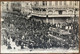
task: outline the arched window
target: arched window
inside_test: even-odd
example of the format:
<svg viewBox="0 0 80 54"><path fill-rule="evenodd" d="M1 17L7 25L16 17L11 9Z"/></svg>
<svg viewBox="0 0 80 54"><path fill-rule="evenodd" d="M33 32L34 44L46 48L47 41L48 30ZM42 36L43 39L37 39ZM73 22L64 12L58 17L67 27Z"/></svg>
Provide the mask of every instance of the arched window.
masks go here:
<svg viewBox="0 0 80 54"><path fill-rule="evenodd" d="M68 11L69 14L73 14L73 11L71 10Z"/></svg>
<svg viewBox="0 0 80 54"><path fill-rule="evenodd" d="M54 12L51 10L47 11L51 14Z"/></svg>
<svg viewBox="0 0 80 54"><path fill-rule="evenodd" d="M66 14L67 12L68 11L63 11L62 15L63 14Z"/></svg>

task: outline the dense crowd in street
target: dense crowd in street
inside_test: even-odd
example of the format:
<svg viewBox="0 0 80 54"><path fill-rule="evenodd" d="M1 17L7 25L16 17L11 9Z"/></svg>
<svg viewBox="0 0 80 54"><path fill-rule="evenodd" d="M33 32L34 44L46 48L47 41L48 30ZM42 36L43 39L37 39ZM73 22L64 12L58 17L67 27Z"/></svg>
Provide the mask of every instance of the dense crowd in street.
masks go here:
<svg viewBox="0 0 80 54"><path fill-rule="evenodd" d="M24 49L25 47L32 48L49 48L56 47L60 47L68 49L71 47L77 47L78 44L76 44L76 40L77 42L79 41L75 39L75 35L72 35L72 32L70 38L68 35L64 36L66 35L62 36L56 35L56 38L52 37L53 36L55 36L51 33L49 32L52 32L48 29L51 27L55 28L53 27L55 26L50 25L52 24L42 22L42 24L39 20L39 22L34 20L35 19L27 19L23 16L19 15L10 14L6 15L6 17L4 17L4 21L2 23L2 27L7 29L5 30L6 32L5 33L7 34L5 39L4 37L4 44L8 46L8 48L9 48L13 47L9 45L11 44L9 40L8 42L6 39L10 40L11 38L14 43L15 41L16 46L21 46L21 49ZM62 38L62 40L57 39L59 38ZM51 34L52 36L50 36Z"/></svg>

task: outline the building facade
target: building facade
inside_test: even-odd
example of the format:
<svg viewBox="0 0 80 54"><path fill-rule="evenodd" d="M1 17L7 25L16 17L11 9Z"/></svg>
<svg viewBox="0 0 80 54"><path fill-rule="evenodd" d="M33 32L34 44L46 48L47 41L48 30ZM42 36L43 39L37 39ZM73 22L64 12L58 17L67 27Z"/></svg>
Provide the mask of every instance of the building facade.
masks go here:
<svg viewBox="0 0 80 54"><path fill-rule="evenodd" d="M32 10L33 15L39 16L43 17L41 16L45 17L48 16L49 17L74 17L74 13L75 9L74 11L75 8L79 9L79 2L77 1L35 1L37 2L32 2L33 6L32 4L32 8L33 12ZM76 14L78 15L79 13L77 10ZM37 13L37 14L36 15L36 13ZM58 15L59 16L57 16L57 15Z"/></svg>
<svg viewBox="0 0 80 54"><path fill-rule="evenodd" d="M30 12L30 18L31 16L33 20L34 18L34 20L43 22L53 24L51 25L57 24L61 24L60 28L61 26L62 28L62 25L66 22L70 23L74 21L74 20L78 21L79 13L79 1L24 1L20 2L18 1L16 2L2 2L2 10L11 11L18 11L24 15L28 15ZM76 14L76 18L75 16Z"/></svg>
<svg viewBox="0 0 80 54"><path fill-rule="evenodd" d="M32 15L35 16L44 18L46 19L43 19L44 22L49 23L54 25L55 23L58 24L58 23L63 24L65 22L70 22L70 23L75 19L72 19L76 16L74 16L75 14L78 19L79 15L79 1L35 1L37 2L32 2L32 7L31 5L32 9Z"/></svg>

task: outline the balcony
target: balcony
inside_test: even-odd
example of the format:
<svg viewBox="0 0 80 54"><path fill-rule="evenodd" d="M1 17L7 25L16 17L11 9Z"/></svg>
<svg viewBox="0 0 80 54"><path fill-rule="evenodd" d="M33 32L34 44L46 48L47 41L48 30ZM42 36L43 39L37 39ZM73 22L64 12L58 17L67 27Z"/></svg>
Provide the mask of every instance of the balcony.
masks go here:
<svg viewBox="0 0 80 54"><path fill-rule="evenodd" d="M32 13L32 15L42 17L46 17L48 14L48 17L74 17L74 14L61 14L63 15L57 14L53 14L55 13L51 14L41 13ZM75 15L78 16L80 15Z"/></svg>

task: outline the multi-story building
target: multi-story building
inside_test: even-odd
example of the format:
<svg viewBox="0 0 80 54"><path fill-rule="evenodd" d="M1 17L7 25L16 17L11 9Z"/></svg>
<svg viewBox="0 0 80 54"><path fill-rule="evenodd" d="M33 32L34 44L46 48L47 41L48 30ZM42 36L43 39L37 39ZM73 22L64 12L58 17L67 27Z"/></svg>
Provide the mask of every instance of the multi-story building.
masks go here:
<svg viewBox="0 0 80 54"><path fill-rule="evenodd" d="M32 11L33 9L32 14L33 16L44 17L46 17L46 22L51 22L52 23L53 21L53 25L55 21L56 23L58 22L57 18L60 19L61 18L65 19L63 18L70 18L74 17L75 11L75 9L77 9L76 12L77 17L79 17L79 2L77 1L35 1L37 2L32 2L33 6L32 4ZM49 18L54 18L49 21L48 19L51 19ZM65 20L61 21L63 22ZM48 18L47 19L47 17L48 17ZM55 17L56 17L56 18L55 19ZM59 21L60 21L60 20L59 19ZM56 21L56 20L57 20L57 21Z"/></svg>
<svg viewBox="0 0 80 54"><path fill-rule="evenodd" d="M79 16L79 1L25 1L27 2L23 1L21 2L17 1L19 2L4 2L3 5L2 10L16 11L14 10L16 10L22 13L22 14L26 14L31 13L30 16L35 18L32 19L36 19L38 21L44 21L42 22L53 24L53 25L56 24L60 23L62 25L65 23L63 22L68 22L69 23L73 21L74 21L74 17L77 21L79 19L77 19ZM75 17L76 14L76 19Z"/></svg>
<svg viewBox="0 0 80 54"><path fill-rule="evenodd" d="M73 27L71 25L65 26L66 23L72 23L74 20L78 22L79 14L79 1L35 1L37 2L32 2L32 7L31 5L32 9L32 16L36 17L36 18L38 21L42 19L43 22L53 24L53 25L56 24L56 26L61 25L59 27L63 28L61 27L63 26L67 27L64 29L70 29Z"/></svg>
<svg viewBox="0 0 80 54"><path fill-rule="evenodd" d="M24 2L23 0L22 2L16 1L17 2L13 1L13 2L8 1L6 2L1 2L1 7L2 9L0 10L4 11L5 11L5 10L10 12L11 11L17 11L26 12L30 11L28 9L32 8L31 7L30 3L31 5L30 1Z"/></svg>

